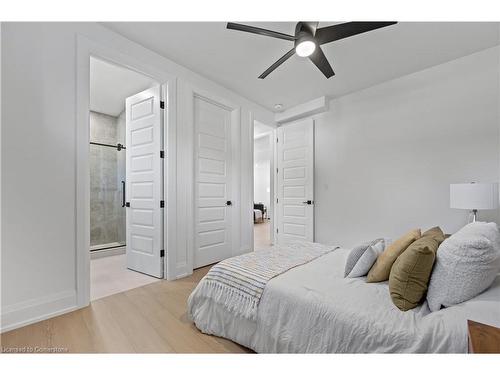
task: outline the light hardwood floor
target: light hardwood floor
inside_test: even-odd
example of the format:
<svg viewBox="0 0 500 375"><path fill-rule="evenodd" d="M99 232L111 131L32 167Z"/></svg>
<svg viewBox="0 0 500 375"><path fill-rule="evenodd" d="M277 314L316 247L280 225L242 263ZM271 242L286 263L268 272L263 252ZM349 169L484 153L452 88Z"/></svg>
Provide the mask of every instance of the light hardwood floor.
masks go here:
<svg viewBox="0 0 500 375"><path fill-rule="evenodd" d="M186 310L187 298L198 282L208 271L210 266L196 270L192 276L174 281L160 281L93 301L90 306L70 313L14 330L1 335L1 345L3 349L26 347L53 348L61 348L63 352L84 353L126 353L130 352L149 353L242 353L251 351L228 340L203 334L188 320Z"/></svg>
<svg viewBox="0 0 500 375"><path fill-rule="evenodd" d="M254 250L260 250L268 248L271 246L270 223L267 219L261 223L254 223Z"/></svg>

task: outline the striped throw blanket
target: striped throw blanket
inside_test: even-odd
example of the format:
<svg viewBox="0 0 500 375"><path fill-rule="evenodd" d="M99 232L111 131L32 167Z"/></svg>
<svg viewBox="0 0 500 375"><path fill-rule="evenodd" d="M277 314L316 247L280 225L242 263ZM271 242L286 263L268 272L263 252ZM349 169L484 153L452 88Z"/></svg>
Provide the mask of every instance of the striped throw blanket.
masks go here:
<svg viewBox="0 0 500 375"><path fill-rule="evenodd" d="M259 302L267 283L273 278L295 267L309 262L337 248L332 246L327 246L316 243L297 241L282 245L277 245L265 250L261 250L224 260L213 266L204 278L199 283L189 298L188 303L190 307L193 296L209 298L215 302L222 305L230 311L249 319L255 320Z"/></svg>

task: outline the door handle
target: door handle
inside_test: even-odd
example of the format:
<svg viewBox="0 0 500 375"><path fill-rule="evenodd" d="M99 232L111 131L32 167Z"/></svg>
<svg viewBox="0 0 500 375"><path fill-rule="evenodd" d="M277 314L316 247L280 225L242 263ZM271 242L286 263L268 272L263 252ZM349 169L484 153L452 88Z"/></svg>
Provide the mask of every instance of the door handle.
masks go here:
<svg viewBox="0 0 500 375"><path fill-rule="evenodd" d="M313 201L312 200L309 200L301 202L304 204L311 205L313 204Z"/></svg>
<svg viewBox="0 0 500 375"><path fill-rule="evenodd" d="M226 200L226 206L231 206L232 205L232 201L228 200L227 202Z"/></svg>
<svg viewBox="0 0 500 375"><path fill-rule="evenodd" d="M126 203L125 200L126 202L125 193L125 181L121 181L122 187L122 207L125 207Z"/></svg>

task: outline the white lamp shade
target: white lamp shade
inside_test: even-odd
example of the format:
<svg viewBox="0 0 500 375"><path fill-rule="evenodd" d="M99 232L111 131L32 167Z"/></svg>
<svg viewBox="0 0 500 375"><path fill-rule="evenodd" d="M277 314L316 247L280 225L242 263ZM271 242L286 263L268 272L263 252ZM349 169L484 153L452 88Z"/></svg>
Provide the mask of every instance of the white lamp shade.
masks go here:
<svg viewBox="0 0 500 375"><path fill-rule="evenodd" d="M460 184L450 184L450 208L477 210L494 209L498 207L498 183L462 183Z"/></svg>

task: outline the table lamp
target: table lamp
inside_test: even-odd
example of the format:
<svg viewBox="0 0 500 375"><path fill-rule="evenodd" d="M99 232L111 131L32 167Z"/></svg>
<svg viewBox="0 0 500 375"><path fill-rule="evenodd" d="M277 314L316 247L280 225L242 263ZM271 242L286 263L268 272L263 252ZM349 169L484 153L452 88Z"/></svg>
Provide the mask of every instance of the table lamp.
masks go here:
<svg viewBox="0 0 500 375"><path fill-rule="evenodd" d="M451 208L472 210L471 211L473 218L472 222L475 222L477 218L477 214L478 210L495 209L498 207L498 183L473 183L450 184L450 206Z"/></svg>

